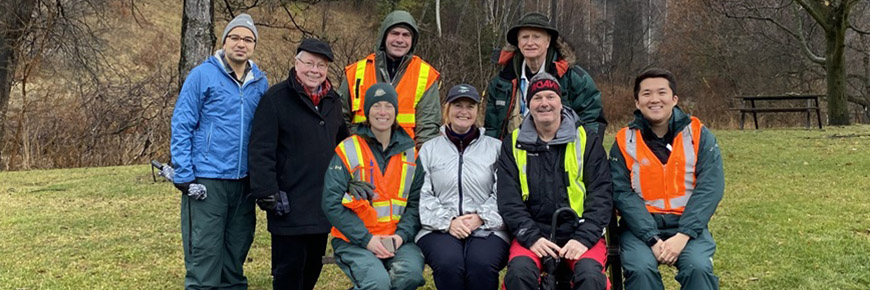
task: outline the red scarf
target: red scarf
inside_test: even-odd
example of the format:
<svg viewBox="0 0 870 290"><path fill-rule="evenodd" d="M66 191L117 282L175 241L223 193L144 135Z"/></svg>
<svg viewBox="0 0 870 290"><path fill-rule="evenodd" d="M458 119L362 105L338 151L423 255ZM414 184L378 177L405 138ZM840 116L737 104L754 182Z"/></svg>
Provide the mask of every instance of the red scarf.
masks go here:
<svg viewBox="0 0 870 290"><path fill-rule="evenodd" d="M326 95L331 89L331 83L327 80L324 81L316 92L313 92L304 85L302 85L302 81L296 75L296 81L303 87L306 94L310 97L312 101L315 106L319 106L319 103L322 97Z"/></svg>

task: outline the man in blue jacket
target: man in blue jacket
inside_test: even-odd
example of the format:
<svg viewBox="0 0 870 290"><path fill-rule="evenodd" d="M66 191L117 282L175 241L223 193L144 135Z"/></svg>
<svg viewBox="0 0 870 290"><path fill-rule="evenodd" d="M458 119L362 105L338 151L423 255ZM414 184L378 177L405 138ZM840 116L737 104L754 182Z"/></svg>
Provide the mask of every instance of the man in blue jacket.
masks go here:
<svg viewBox="0 0 870 290"><path fill-rule="evenodd" d="M247 280L243 272L243 265L253 240L255 221L254 200L248 197L248 186L247 150L252 118L261 96L269 86L265 76L250 59L257 44L258 34L250 15L242 14L231 21L223 31L222 48L190 72L183 85L173 113L171 149L175 186L182 192L181 205L181 225L186 272L184 289L247 289ZM206 189L204 195L200 190L201 186Z"/></svg>

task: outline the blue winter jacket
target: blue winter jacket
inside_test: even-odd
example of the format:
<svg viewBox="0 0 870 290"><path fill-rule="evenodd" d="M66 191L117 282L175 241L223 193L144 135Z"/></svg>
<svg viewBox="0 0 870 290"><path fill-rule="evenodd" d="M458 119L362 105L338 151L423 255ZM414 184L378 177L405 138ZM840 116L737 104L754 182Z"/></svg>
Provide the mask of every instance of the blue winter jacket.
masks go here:
<svg viewBox="0 0 870 290"><path fill-rule="evenodd" d="M171 157L175 172L174 183L190 182L197 178L238 179L246 177L248 173L247 158L248 143L252 118L261 97L268 87L267 79L254 63L249 61L252 68L241 86L235 81L226 70L220 50L190 72L183 85L177 100L171 123Z"/></svg>

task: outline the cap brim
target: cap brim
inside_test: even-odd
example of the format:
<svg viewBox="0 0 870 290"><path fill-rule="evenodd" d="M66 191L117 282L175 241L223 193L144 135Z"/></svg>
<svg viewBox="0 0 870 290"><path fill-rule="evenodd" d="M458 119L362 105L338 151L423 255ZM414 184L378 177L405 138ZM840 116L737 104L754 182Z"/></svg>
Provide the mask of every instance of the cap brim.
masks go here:
<svg viewBox="0 0 870 290"><path fill-rule="evenodd" d="M542 29L548 32L551 37L551 44L555 42L559 35L558 31L552 28L538 25L524 25L520 26L515 26L510 29L507 34L507 40L510 45L518 46L517 37L518 31L522 28L533 28Z"/></svg>
<svg viewBox="0 0 870 290"><path fill-rule="evenodd" d="M445 102L447 103L451 103L461 98L465 98L469 99L473 102L476 103L480 103L480 98L475 96L466 94L461 94L463 95L458 95L452 96L447 98Z"/></svg>

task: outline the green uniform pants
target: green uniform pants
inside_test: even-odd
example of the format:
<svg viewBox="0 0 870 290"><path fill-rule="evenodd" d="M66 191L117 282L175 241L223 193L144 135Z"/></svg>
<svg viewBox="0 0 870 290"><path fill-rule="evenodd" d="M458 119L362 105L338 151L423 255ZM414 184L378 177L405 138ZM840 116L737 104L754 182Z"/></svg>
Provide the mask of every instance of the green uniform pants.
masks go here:
<svg viewBox="0 0 870 290"><path fill-rule="evenodd" d="M713 274L712 258L715 252L716 245L710 232L706 228L698 238L689 240L684 249L679 256L675 264L678 269L678 273L675 278L681 285L681 289L702 290L708 289L710 290L719 289L719 278ZM661 275L658 269L658 263L653 254L652 249L628 230L624 230L621 234L621 242L620 253L625 276L625 289L632 290L664 289Z"/></svg>
<svg viewBox="0 0 870 290"><path fill-rule="evenodd" d="M199 178L194 182L206 185L208 197L203 200L195 200L182 194L181 211L181 223L184 257L186 270L185 289L247 289L247 280L243 272L243 264L253 241L256 219L253 200L247 197L249 186L247 180L203 179Z"/></svg>
<svg viewBox="0 0 870 290"><path fill-rule="evenodd" d="M369 250L346 242L335 237L332 241L336 263L354 284L354 289L369 290L380 290L391 289L396 290L415 289L424 285L423 270L424 264L422 252L413 242L402 244L396 252L394 257L382 260L378 258Z"/></svg>

